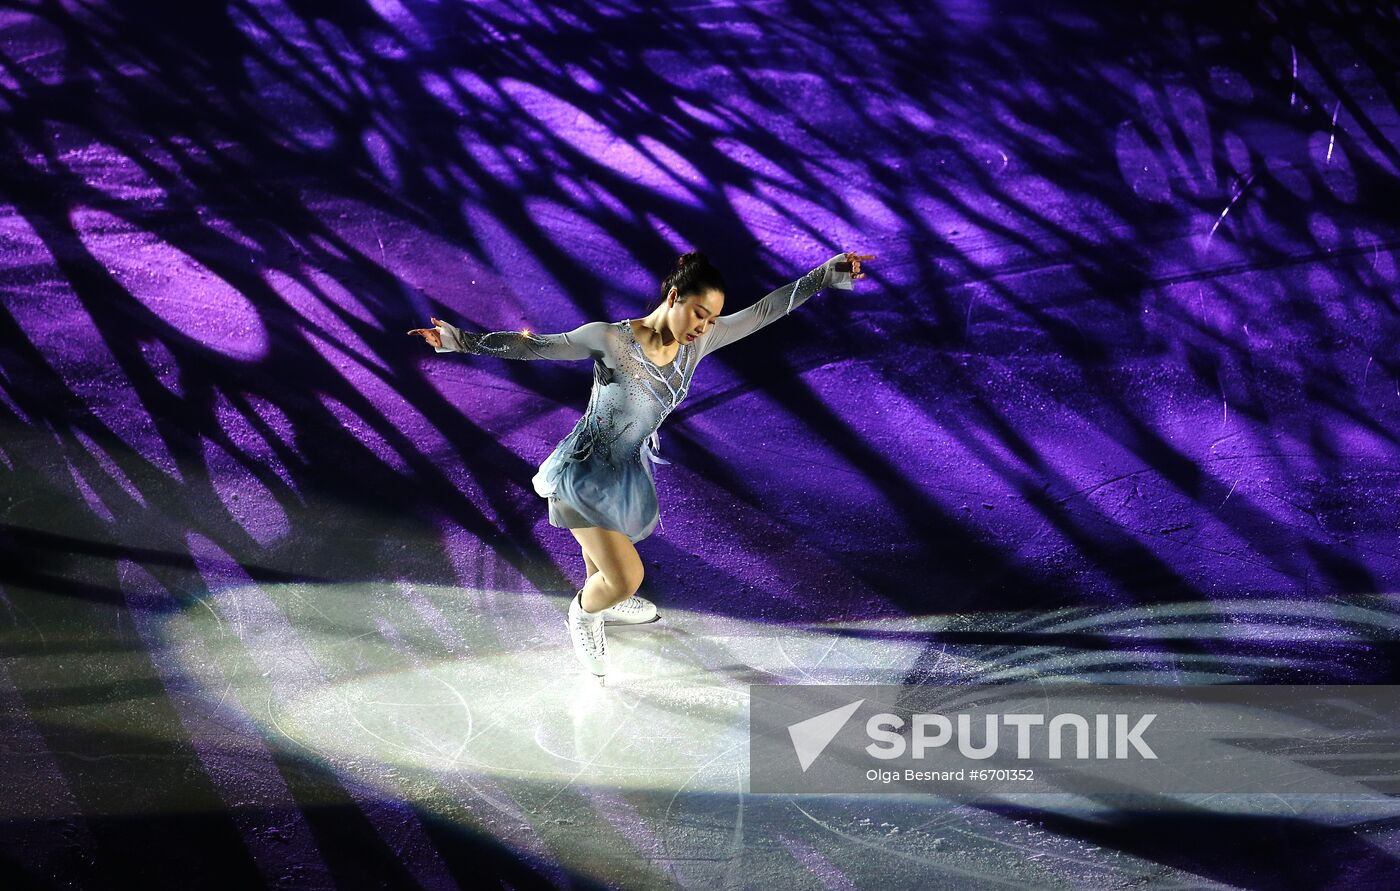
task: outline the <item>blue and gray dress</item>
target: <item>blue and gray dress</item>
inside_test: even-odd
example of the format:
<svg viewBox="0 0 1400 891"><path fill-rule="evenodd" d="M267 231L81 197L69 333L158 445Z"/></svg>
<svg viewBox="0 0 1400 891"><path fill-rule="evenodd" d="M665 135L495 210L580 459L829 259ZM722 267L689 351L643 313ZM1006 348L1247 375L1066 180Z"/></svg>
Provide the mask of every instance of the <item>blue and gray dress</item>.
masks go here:
<svg viewBox="0 0 1400 891"><path fill-rule="evenodd" d="M646 357L629 321L588 323L566 333L544 335L518 332L468 333L448 324L436 326L444 344L436 352L465 352L515 359L593 359L594 381L585 414L539 468L532 482L537 494L548 499L550 524L560 528L601 527L622 532L634 543L650 535L660 519L652 463L670 463L659 457L658 427L686 396L692 376L701 359L786 315L824 287L852 288L851 274L836 267L845 260L844 252L737 313L717 317L711 330L690 344L682 342L672 362L659 366Z"/></svg>

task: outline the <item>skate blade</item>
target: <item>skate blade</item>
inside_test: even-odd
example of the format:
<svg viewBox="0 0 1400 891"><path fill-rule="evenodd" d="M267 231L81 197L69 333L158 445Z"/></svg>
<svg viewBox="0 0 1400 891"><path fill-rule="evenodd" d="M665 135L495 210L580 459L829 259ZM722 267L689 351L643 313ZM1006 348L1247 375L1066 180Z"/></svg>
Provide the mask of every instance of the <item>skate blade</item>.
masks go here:
<svg viewBox="0 0 1400 891"><path fill-rule="evenodd" d="M642 622L627 622L620 620L605 620L605 625L612 627L623 627L636 626L654 623L660 620L663 617L659 613L654 617Z"/></svg>

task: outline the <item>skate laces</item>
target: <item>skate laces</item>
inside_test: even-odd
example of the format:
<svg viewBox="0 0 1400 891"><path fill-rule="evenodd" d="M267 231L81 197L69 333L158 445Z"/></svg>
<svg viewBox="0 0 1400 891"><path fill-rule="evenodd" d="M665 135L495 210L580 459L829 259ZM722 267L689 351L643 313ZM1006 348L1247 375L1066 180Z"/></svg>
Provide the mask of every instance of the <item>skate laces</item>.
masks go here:
<svg viewBox="0 0 1400 891"><path fill-rule="evenodd" d="M605 640L602 621L591 620L587 616L577 623L577 630L585 647L591 651L596 651L600 654L605 653Z"/></svg>

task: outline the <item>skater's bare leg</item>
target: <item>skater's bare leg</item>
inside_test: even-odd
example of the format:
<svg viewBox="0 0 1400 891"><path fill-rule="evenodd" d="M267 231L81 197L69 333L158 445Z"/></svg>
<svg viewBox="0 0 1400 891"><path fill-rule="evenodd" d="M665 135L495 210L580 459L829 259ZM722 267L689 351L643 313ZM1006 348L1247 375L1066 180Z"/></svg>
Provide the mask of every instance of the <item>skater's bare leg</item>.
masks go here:
<svg viewBox="0 0 1400 891"><path fill-rule="evenodd" d="M586 570L586 578L590 577L598 571L598 568L584 548L582 551Z"/></svg>
<svg viewBox="0 0 1400 891"><path fill-rule="evenodd" d="M617 531L595 527L570 529L597 570L588 579L583 588L581 602L583 609L589 612L597 612L610 607L632 596L640 587L644 573L642 563L634 546L628 537Z"/></svg>

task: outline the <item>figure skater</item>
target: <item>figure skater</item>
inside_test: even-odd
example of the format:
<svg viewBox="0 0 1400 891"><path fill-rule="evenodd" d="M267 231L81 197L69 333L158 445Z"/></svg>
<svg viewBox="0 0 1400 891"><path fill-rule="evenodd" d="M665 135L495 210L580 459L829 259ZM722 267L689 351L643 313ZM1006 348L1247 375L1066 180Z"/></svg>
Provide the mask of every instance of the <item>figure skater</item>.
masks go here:
<svg viewBox="0 0 1400 891"><path fill-rule="evenodd" d="M532 481L536 493L547 499L550 525L569 529L581 546L587 580L570 604L567 625L577 660L603 683L608 665L604 624L642 624L659 618L654 604L636 594L645 574L635 544L650 535L660 520L652 463L671 463L659 457L658 427L686 396L693 373L701 359L788 314L824 287L851 289L869 255L843 252L739 312L721 317L726 291L722 276L699 251L683 254L661 285L662 302L643 319L587 323L567 333L541 335L528 332L468 333L434 317L433 327L409 330L440 352L465 352L514 359L593 360L594 381L585 414L542 464Z"/></svg>

